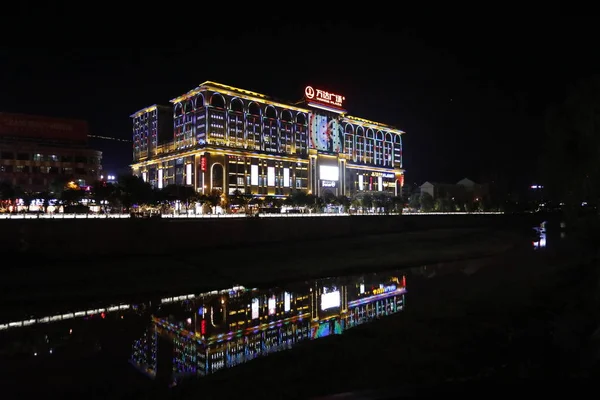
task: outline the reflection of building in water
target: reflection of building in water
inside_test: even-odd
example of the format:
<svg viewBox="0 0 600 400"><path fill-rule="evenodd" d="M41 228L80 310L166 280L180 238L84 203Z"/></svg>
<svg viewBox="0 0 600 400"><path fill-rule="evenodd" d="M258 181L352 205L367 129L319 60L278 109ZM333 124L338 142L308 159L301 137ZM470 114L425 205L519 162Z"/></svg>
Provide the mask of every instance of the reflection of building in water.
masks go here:
<svg viewBox="0 0 600 400"><path fill-rule="evenodd" d="M156 353L157 347L157 331L154 325L151 325L144 333L142 337L134 342L131 361L142 371L152 377L156 377L157 363Z"/></svg>
<svg viewBox="0 0 600 400"><path fill-rule="evenodd" d="M156 375L156 365L170 365L172 380L187 376L203 376L224 368L228 368L264 355L290 348L298 342L341 333L346 329L403 310L406 287L405 278L391 277L384 279L373 276L360 278L355 281L330 279L318 281L284 289L273 289L264 291L243 289L200 297L185 304L173 304L171 309L165 309L169 317L153 317L151 326L142 340L135 343L132 362L144 371L152 371ZM155 345L153 351L147 351L141 342ZM164 360L169 359L169 363L157 362L157 358ZM153 334L160 336L161 340L151 339Z"/></svg>
<svg viewBox="0 0 600 400"><path fill-rule="evenodd" d="M533 245L534 249L545 248L547 243L546 240L546 221L545 221L539 226L534 228L538 235L538 239L537 241L533 241Z"/></svg>

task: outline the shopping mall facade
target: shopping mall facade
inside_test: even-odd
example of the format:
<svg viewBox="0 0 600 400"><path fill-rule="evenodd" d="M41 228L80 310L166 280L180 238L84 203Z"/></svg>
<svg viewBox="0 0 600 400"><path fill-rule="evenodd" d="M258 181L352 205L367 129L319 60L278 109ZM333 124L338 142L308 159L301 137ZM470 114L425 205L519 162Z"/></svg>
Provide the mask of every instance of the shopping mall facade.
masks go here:
<svg viewBox="0 0 600 400"><path fill-rule="evenodd" d="M400 195L403 182L402 155L402 131L387 125L348 115L345 109L343 96L307 86L304 95L304 100L296 104L281 102L265 95L213 82L207 81L185 94L172 100L172 106L153 105L133 114L133 173L159 189L171 184L191 185L199 192L208 193L214 190L230 194L237 190L256 195L287 196L296 189L322 197L327 191L336 196L351 196L361 192L384 192L394 196Z"/></svg>

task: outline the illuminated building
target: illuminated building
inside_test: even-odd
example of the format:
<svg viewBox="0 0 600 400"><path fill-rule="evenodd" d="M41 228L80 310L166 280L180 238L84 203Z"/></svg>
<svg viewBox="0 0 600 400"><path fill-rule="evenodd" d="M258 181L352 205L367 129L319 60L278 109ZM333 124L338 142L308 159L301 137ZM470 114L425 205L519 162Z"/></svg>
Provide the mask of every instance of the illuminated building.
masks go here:
<svg viewBox="0 0 600 400"><path fill-rule="evenodd" d="M157 376L157 354L162 352L161 357L169 360L167 373L173 381L188 376L202 376L249 361L255 358L290 348L300 341L315 339L334 334L340 334L345 330L383 316L401 311L405 305L406 282L405 277L371 275L352 279L347 278L318 280L290 287L265 290L238 288L209 294L166 307L161 311L170 316L163 318L153 315L151 325L142 338L133 344L132 363L151 376ZM153 343L156 347L158 342L154 335L158 335L166 343L153 350L149 348Z"/></svg>
<svg viewBox="0 0 600 400"><path fill-rule="evenodd" d="M154 105L141 110L131 116L133 120L133 159L135 160L149 157L151 155L157 154L157 150L159 143L163 143L172 139L173 129L173 115L171 107L158 105Z"/></svg>
<svg viewBox="0 0 600 400"><path fill-rule="evenodd" d="M185 94L171 100L173 113L173 133L171 141L160 143L161 132L167 132L167 127L160 128L160 106L148 107L133 114L134 148L133 172L159 189L169 184L191 185L199 192L207 193L214 190L230 194L237 190L255 195L290 195L295 189L321 196L327 193L350 196L362 192L386 192L392 195L400 195L403 182L402 155L402 131L387 125L348 115L343 107L344 97L307 86L303 101L297 104L281 102L265 95L213 82L207 81Z"/></svg>
<svg viewBox="0 0 600 400"><path fill-rule="evenodd" d="M101 164L102 153L88 148L88 124L84 121L16 114L0 113L0 182L8 182L30 192L39 192L48 190L50 184L57 179L72 180L81 186L88 185L99 177L102 169Z"/></svg>

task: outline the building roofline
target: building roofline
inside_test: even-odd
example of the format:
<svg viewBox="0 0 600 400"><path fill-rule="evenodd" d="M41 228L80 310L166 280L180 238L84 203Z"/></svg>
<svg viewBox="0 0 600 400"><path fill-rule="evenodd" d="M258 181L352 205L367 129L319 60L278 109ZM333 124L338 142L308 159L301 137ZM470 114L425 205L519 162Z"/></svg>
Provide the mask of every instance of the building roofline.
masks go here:
<svg viewBox="0 0 600 400"><path fill-rule="evenodd" d="M195 88L182 95L170 100L171 104L176 104L191 97L192 97L205 90L213 90L217 92L227 94L233 96L242 97L246 99L293 110L308 113L310 109L292 104L291 102L287 103L284 101L275 99L275 98L259 93L211 81L205 81Z"/></svg>
<svg viewBox="0 0 600 400"><path fill-rule="evenodd" d="M154 104L154 105L149 106L142 109L130 115L130 118L134 118L146 113L153 111L157 109L169 109L173 106L169 105Z"/></svg>
<svg viewBox="0 0 600 400"><path fill-rule="evenodd" d="M142 109L130 115L130 118L134 118L146 113L156 110L158 107L157 103L153 105L149 106Z"/></svg>
<svg viewBox="0 0 600 400"><path fill-rule="evenodd" d="M392 126L385 124L369 120L363 118L355 117L350 115L344 114L341 119L346 119L353 122L360 122L364 126L371 127L377 129L383 129L401 135L405 134L405 132Z"/></svg>
<svg viewBox="0 0 600 400"><path fill-rule="evenodd" d="M170 104L176 104L200 93L205 90L211 90L229 95L242 97L246 99L293 110L307 113L311 111L309 107L303 107L293 103L288 103L264 94L235 87L212 81L203 81L200 85L184 94L170 100ZM360 125L380 130L386 130L401 135L405 134L405 132L393 126L349 115L346 110L341 109L335 111L340 112L342 118L355 123L359 123ZM129 117L134 118L142 114L164 106L155 104L138 111Z"/></svg>

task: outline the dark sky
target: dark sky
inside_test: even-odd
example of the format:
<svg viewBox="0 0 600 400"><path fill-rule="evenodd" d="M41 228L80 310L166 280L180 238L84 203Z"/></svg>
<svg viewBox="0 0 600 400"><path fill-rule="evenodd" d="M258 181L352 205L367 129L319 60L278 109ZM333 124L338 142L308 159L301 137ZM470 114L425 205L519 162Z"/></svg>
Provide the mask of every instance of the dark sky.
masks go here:
<svg viewBox="0 0 600 400"><path fill-rule="evenodd" d="M261 23L253 24L254 14L240 15L222 26L199 23L191 29L143 35L133 29L89 41L85 48L87 34L71 35L61 33L63 40L42 40L46 46L32 47L32 42L26 41L19 47L3 48L0 53L0 110L87 119L94 134L131 139L130 114L153 103L165 103L207 79L291 100L301 99L305 85L310 84L346 95L346 109L353 115L390 124L404 130L404 154L407 182L456 181L466 176L474 180L505 179L516 185L528 184L535 179L536 158L543 138L543 113L547 106L561 99L568 84L599 71L597 18L540 15L518 18L486 13L486 18L474 20L468 13L460 13L465 19L454 17L414 20L404 15L386 15L367 14L343 14L327 19L288 18L286 13L263 18ZM130 162L130 143L94 143L104 151L104 169L114 170Z"/></svg>

